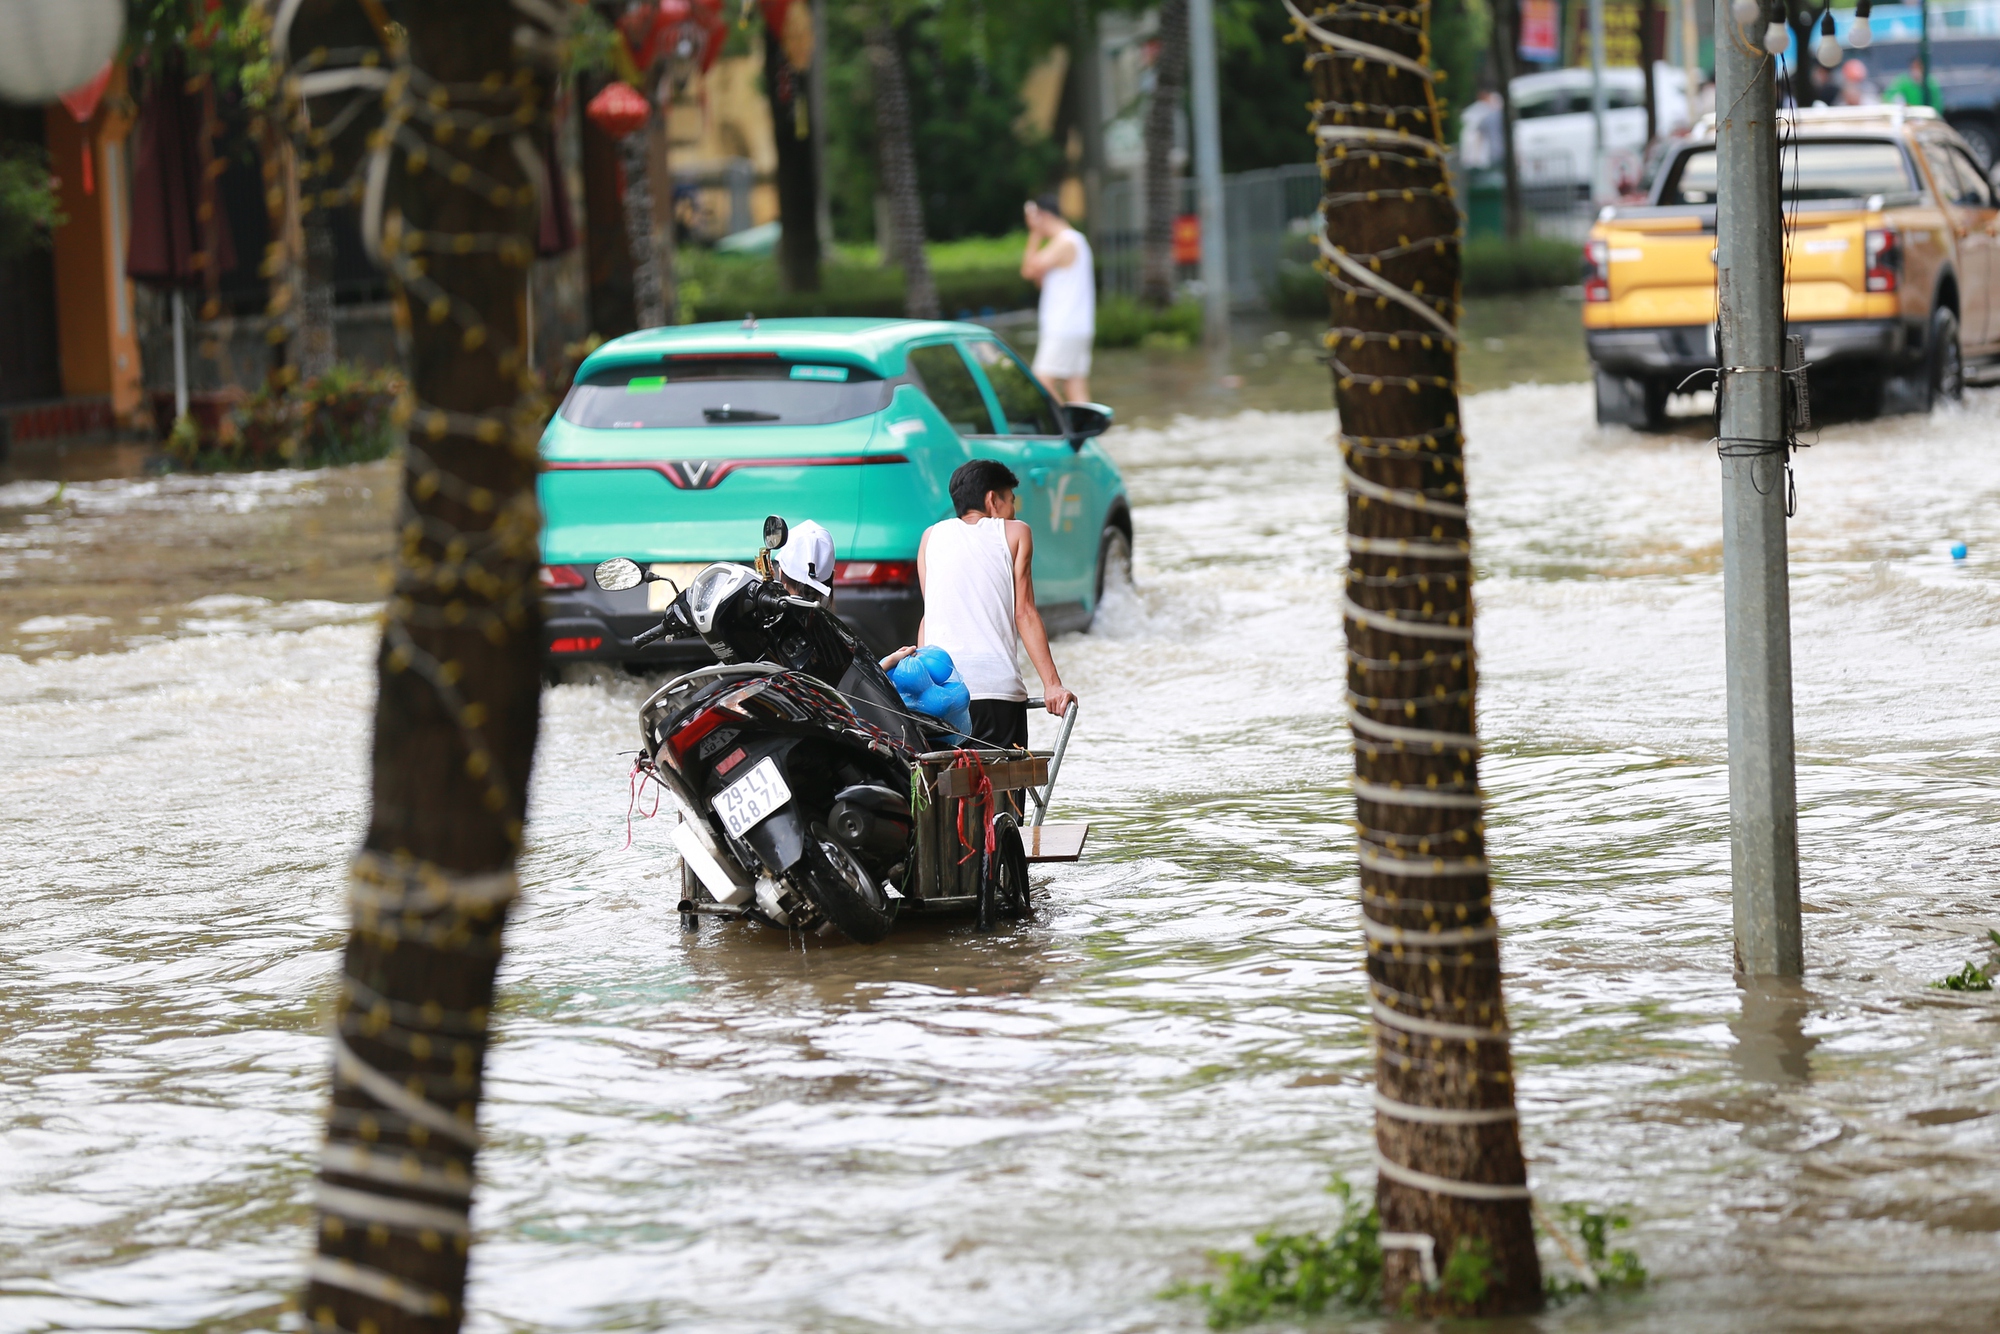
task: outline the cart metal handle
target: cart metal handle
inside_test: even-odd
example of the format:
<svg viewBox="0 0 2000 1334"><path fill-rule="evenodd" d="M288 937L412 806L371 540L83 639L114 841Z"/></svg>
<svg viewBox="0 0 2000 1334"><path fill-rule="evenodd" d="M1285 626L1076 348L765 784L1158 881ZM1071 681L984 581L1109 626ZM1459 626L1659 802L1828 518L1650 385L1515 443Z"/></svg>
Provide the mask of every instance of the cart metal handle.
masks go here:
<svg viewBox="0 0 2000 1334"><path fill-rule="evenodd" d="M1062 760L1080 709L1080 701L1073 698L1063 718L1063 724L1058 740L1050 758L1047 786L1039 791L1033 788L1026 789L1030 798L1037 807L1030 827L1034 828L1042 825L1059 773ZM1027 700L1029 709L1046 707L1045 701L1040 699Z"/></svg>

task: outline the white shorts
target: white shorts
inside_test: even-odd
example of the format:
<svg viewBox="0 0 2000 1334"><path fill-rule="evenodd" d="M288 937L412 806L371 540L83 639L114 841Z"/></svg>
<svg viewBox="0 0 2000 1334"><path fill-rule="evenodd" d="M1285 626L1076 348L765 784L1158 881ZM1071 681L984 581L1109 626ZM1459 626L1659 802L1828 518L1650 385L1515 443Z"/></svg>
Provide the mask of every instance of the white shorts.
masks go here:
<svg viewBox="0 0 2000 1334"><path fill-rule="evenodd" d="M1091 366L1093 335L1046 335L1039 340L1033 363L1033 371L1040 377L1065 379L1088 376Z"/></svg>

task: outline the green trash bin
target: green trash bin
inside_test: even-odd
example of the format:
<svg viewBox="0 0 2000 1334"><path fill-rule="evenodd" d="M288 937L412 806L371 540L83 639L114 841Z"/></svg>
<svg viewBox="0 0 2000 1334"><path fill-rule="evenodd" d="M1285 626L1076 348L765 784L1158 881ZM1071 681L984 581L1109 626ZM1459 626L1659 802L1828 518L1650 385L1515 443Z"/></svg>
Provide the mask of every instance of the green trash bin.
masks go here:
<svg viewBox="0 0 2000 1334"><path fill-rule="evenodd" d="M1465 207L1468 239L1504 235L1504 174L1498 169L1481 169L1467 174Z"/></svg>

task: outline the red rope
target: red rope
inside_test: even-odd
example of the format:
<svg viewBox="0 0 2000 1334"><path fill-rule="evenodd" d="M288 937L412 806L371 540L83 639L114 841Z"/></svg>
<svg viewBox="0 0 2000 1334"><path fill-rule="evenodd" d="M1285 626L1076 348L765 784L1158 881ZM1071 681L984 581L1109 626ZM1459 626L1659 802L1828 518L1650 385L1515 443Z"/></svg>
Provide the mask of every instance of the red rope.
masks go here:
<svg viewBox="0 0 2000 1334"><path fill-rule="evenodd" d="M967 851L958 860L961 865L980 851L968 836L965 827L966 810L971 797L983 797L986 808L984 850L989 856L997 850L997 805L990 779L977 752L961 749L956 752L958 757L950 767L954 769L965 768L971 773L972 792L969 797L960 799L957 817L957 832L960 843Z"/></svg>
<svg viewBox="0 0 2000 1334"><path fill-rule="evenodd" d="M636 804L636 795L642 783L642 775L651 775L651 762L642 755L635 759L629 780L628 807L626 818L626 837L622 850L629 849L632 844L632 819ZM658 814L660 803L660 793L656 790L653 810L641 814L641 819L652 819Z"/></svg>

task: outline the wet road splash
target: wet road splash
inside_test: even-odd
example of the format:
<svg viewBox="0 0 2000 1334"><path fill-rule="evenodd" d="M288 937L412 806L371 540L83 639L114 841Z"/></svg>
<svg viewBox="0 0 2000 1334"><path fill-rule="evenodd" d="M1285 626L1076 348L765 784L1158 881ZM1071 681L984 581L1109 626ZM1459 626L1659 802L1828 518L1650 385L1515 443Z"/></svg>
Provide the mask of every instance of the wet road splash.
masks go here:
<svg viewBox="0 0 2000 1334"><path fill-rule="evenodd" d="M1368 1031L1355 915L1339 661L1340 479L1331 414L1245 414L1111 436L1136 502L1138 585L1056 652L1086 706L1058 810L1096 825L1086 862L1046 871L1041 920L986 936L930 925L864 950L715 925L683 936L665 818L623 830L639 682L611 679L552 691L490 1079L471 1298L477 1330L1194 1331L1201 1310L1156 1295L1259 1227L1314 1228L1332 1219L1331 1176L1369 1179ZM1994 909L2000 635L2000 393L1937 416L1831 427L1800 460L1793 585L1808 976L1802 988L1741 992L1730 977L1717 466L1696 425L1667 438L1592 428L1587 388L1521 387L1469 399L1492 840L1531 1177L1543 1200L1627 1206L1655 1287L1638 1299L1571 1305L1524 1327L1551 1330L1737 1331L1922 1329L2000 1307L2000 1079L1991 1060L2000 1001L1927 986L1981 951ZM312 591L188 613L216 588L194 567L127 590L101 653L56 646L0 660L0 1070L0 1329L269 1329L300 1274L327 1050L318 1031L344 923L341 876L362 824L373 640L364 593ZM226 513L296 513L207 479L91 531L60 515L26 549L183 547ZM288 484L351 489L359 469ZM152 643L122 615L171 618Z"/></svg>

